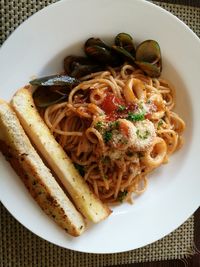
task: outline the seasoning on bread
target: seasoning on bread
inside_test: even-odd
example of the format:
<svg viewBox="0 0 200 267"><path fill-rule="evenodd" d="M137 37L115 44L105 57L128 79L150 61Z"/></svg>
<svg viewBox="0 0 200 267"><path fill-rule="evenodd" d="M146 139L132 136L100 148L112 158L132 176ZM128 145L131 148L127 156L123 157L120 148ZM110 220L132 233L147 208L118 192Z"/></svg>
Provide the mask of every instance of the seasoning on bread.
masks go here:
<svg viewBox="0 0 200 267"><path fill-rule="evenodd" d="M107 205L102 203L92 191L84 180L79 174L72 162L63 149L57 142L42 118L41 118L32 98L33 88L32 86L27 86L17 91L11 101L11 104L15 111L21 123L27 134L43 157L44 157L50 167L55 173L71 197L78 210L88 219L95 223L96 223L108 217L111 212Z"/></svg>
<svg viewBox="0 0 200 267"><path fill-rule="evenodd" d="M8 103L0 99L0 149L22 180L32 196L43 210L59 225L72 236L79 236L85 231L85 223L81 214L77 211L72 203L58 184L49 169L45 165L36 151L33 147L25 133L16 115Z"/></svg>

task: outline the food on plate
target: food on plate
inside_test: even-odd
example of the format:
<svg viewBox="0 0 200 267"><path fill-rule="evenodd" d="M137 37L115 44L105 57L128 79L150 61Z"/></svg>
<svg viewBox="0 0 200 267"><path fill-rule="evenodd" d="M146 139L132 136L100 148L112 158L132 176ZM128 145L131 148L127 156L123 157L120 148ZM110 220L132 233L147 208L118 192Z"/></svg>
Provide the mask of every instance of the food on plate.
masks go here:
<svg viewBox="0 0 200 267"><path fill-rule="evenodd" d="M97 223L108 217L112 213L107 204L114 204L126 201L132 203L134 196L143 193L147 187L147 176L162 164L167 163L170 155L180 148L183 142L182 135L185 128L185 123L173 110L175 103L175 90L171 84L160 77L162 69L162 60L160 46L155 40L146 40L136 46L132 36L126 33L119 33L114 40L114 44L110 46L98 38L90 38L85 42L84 47L85 56L68 55L64 60L64 71L61 73L34 79L27 85L16 92L10 103L15 113L7 103L1 101L0 110L1 143L5 154L7 149L12 156L11 163L20 163L19 168L15 168L34 197L45 211L53 217L55 221L68 231L72 235L79 235L85 230L85 224L82 216L91 221ZM28 137L48 166L55 175L60 187L31 144ZM71 198L72 204L65 193Z"/></svg>
<svg viewBox="0 0 200 267"><path fill-rule="evenodd" d="M146 74L153 78L160 76L162 69L162 63L160 47L158 43L154 40L147 40L141 43L136 47L134 43L133 39L129 34L125 33L119 33L115 38L114 45L110 46L98 38L90 38L85 42L84 49L86 57L82 56L76 56L72 55L68 56L64 59L64 68L66 73L70 76L77 78L83 77L85 75L99 71L105 70L108 66L113 67L117 67L121 66L125 62L127 62L134 66L136 66L142 70ZM37 79L31 82L34 85Z"/></svg>
<svg viewBox="0 0 200 267"><path fill-rule="evenodd" d="M0 149L21 178L32 196L43 210L59 225L72 236L79 236L85 231L85 223L81 214L79 213L58 184L52 174L50 170L46 167L27 137L16 115L10 106L4 101L0 100Z"/></svg>
<svg viewBox="0 0 200 267"><path fill-rule="evenodd" d="M34 101L43 119L57 141L61 145L80 173L99 199L106 203L113 203L127 201L132 202L132 195L143 193L147 186L147 175L162 164L167 162L170 155L182 145L182 136L185 126L184 122L173 110L175 103L175 91L168 81L159 78L162 68L161 50L158 43L153 40L146 40L136 47L131 36L125 33L121 33L116 36L114 45L109 46L99 38L90 38L85 42L84 49L86 56L67 56L64 60L65 73L36 79L30 82L36 89L33 94ZM62 85L61 79L70 80L66 77L74 77L70 84Z"/></svg>
<svg viewBox="0 0 200 267"><path fill-rule="evenodd" d="M90 189L87 184L77 171L69 158L60 145L59 145L39 114L36 108L32 97L31 86L28 88L23 88L17 91L12 99L11 104L15 111L25 131L40 153L45 159L50 167L57 176L59 180L62 184L70 196L78 210L88 219L96 223L106 218L111 212L107 205L103 204L99 199Z"/></svg>

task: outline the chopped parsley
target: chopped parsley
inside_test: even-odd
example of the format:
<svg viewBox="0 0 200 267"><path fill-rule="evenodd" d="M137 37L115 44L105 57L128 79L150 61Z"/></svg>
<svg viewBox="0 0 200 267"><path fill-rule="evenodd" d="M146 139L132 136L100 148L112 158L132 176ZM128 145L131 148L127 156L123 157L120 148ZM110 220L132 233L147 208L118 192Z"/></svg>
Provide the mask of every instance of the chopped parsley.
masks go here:
<svg viewBox="0 0 200 267"><path fill-rule="evenodd" d="M78 170L79 174L83 177L85 174L84 166L80 165L76 163L74 165L77 170Z"/></svg>
<svg viewBox="0 0 200 267"><path fill-rule="evenodd" d="M111 131L105 131L103 135L104 142L107 143L112 139L112 135L113 135Z"/></svg>
<svg viewBox="0 0 200 267"><path fill-rule="evenodd" d="M145 132L141 133L141 132L138 128L136 132L136 133L139 138L144 140L147 139L150 133L147 129Z"/></svg>
<svg viewBox="0 0 200 267"><path fill-rule="evenodd" d="M96 129L99 130L103 127L103 122L99 121L98 121L95 126Z"/></svg>
<svg viewBox="0 0 200 267"><path fill-rule="evenodd" d="M125 119L132 121L132 122L141 121L145 119L145 115L142 111L142 113L135 113L129 112L128 115L129 116Z"/></svg>
<svg viewBox="0 0 200 267"><path fill-rule="evenodd" d="M104 131L103 136L104 142L107 143L112 139L113 135L113 131L114 131L118 130L120 125L119 121L116 121L109 123L107 130Z"/></svg>
<svg viewBox="0 0 200 267"><path fill-rule="evenodd" d="M163 124L164 123L162 119L160 119L158 123L157 128L159 129Z"/></svg>
<svg viewBox="0 0 200 267"><path fill-rule="evenodd" d="M95 126L96 129L99 130L103 138L103 139L106 144L110 141L111 141L112 138L118 135L119 135L120 131L120 123L117 119L116 121L108 122L109 123L103 122L97 122Z"/></svg>
<svg viewBox="0 0 200 267"><path fill-rule="evenodd" d="M120 125L119 121L115 121L111 123L110 122L109 126L111 130L116 129L118 129Z"/></svg>
<svg viewBox="0 0 200 267"><path fill-rule="evenodd" d="M120 112L125 110L126 108L127 107L123 105L119 105L117 111Z"/></svg>
<svg viewBox="0 0 200 267"><path fill-rule="evenodd" d="M117 200L120 202L123 202L124 198L127 196L128 192L129 191L123 190L125 191L120 191L118 194Z"/></svg>

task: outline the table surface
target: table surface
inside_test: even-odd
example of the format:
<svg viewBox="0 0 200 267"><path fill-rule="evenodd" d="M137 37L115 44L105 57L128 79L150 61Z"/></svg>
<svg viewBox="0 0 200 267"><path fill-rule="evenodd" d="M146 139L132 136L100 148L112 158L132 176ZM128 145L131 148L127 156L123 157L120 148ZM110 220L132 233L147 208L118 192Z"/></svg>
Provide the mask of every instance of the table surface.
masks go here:
<svg viewBox="0 0 200 267"><path fill-rule="evenodd" d="M196 253L192 256L186 259L187 263L182 262L184 261L178 260L162 261L156 262L138 263L130 264L120 265L120 267L181 267L185 266L192 267L200 267L200 208L195 212L194 217L194 238L195 236L194 242L196 246L197 250L197 253ZM200 7L200 0L155 0L158 2L162 2L176 4L183 4L189 6L191 6Z"/></svg>
<svg viewBox="0 0 200 267"><path fill-rule="evenodd" d="M193 6L200 7L200 0L156 0L159 2L165 2L175 4L182 4L190 6Z"/></svg>

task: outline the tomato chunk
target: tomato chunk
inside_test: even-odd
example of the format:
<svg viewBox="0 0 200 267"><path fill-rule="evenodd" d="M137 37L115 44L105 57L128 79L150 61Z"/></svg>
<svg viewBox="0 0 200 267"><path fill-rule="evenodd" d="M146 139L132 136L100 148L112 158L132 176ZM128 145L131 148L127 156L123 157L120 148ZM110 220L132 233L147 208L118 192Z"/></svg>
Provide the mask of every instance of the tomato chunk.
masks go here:
<svg viewBox="0 0 200 267"><path fill-rule="evenodd" d="M102 109L106 112L104 113L108 114L112 113L118 110L119 106L120 105L124 104L123 100L122 100L114 95L113 93L108 93L104 100L102 104Z"/></svg>

